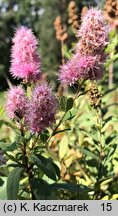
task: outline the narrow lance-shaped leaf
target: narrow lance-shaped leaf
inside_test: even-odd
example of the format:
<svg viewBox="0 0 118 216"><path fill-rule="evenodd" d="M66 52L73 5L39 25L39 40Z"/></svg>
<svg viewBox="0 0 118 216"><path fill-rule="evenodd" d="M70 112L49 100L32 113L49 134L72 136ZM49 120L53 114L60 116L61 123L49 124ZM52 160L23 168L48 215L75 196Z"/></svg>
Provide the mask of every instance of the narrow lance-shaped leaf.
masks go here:
<svg viewBox="0 0 118 216"><path fill-rule="evenodd" d="M66 154L68 150L68 137L67 136L63 136L59 144L59 158L62 160Z"/></svg>
<svg viewBox="0 0 118 216"><path fill-rule="evenodd" d="M17 200L18 198L19 184L21 175L23 171L23 168L16 167L16 168L11 171L8 176L7 183L7 199L10 200Z"/></svg>
<svg viewBox="0 0 118 216"><path fill-rule="evenodd" d="M52 160L44 157L45 156L43 156L39 154L32 154L30 159L31 159L32 162L35 163L40 170L51 179L55 181L57 180L57 176L59 176L59 171L58 167L56 170L55 167L56 166L58 165L54 164Z"/></svg>
<svg viewBox="0 0 118 216"><path fill-rule="evenodd" d="M60 106L61 110L65 112L66 110L67 101L67 97L63 96L62 96L60 100Z"/></svg>
<svg viewBox="0 0 118 216"><path fill-rule="evenodd" d="M73 106L73 98L68 98L67 100L66 111L69 111Z"/></svg>
<svg viewBox="0 0 118 216"><path fill-rule="evenodd" d="M90 151L86 149L84 149L80 147L77 148L81 151L81 152L87 156L88 156L97 160L99 160L99 157Z"/></svg>
<svg viewBox="0 0 118 216"><path fill-rule="evenodd" d="M63 122L64 122L68 120L70 120L75 117L78 111L78 110L73 108L73 109L68 111L65 116L64 115Z"/></svg>
<svg viewBox="0 0 118 216"><path fill-rule="evenodd" d="M6 189L7 179L6 177L1 177L0 182L0 200L6 200L7 198L7 193Z"/></svg>
<svg viewBox="0 0 118 216"><path fill-rule="evenodd" d="M49 195L50 195L52 190L51 191L51 186L45 181L44 180L39 178L34 178L36 179L32 179L31 182L33 192L37 200L43 199L47 199Z"/></svg>
<svg viewBox="0 0 118 216"><path fill-rule="evenodd" d="M79 191L80 192L88 192L93 190L91 188L81 184L79 185L80 184L68 183L55 183L51 185L53 190L56 189L62 189L71 191L75 192Z"/></svg>

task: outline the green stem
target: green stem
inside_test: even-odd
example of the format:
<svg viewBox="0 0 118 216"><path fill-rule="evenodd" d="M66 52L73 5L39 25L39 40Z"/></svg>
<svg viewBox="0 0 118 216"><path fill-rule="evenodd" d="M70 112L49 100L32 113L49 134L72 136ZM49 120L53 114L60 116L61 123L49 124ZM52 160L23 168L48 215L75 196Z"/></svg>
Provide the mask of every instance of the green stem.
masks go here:
<svg viewBox="0 0 118 216"><path fill-rule="evenodd" d="M48 150L48 144L51 139L54 135L56 131L61 124L67 112L64 113L64 114L57 125L55 127L52 132L50 136L45 143L45 145L47 148Z"/></svg>
<svg viewBox="0 0 118 216"><path fill-rule="evenodd" d="M102 131L101 133L102 125L102 118L101 107L99 107L97 111L97 123L99 130L99 142L100 152L98 166L98 175L96 181L96 187L95 192L93 196L93 199L99 199L100 191L98 191L98 187L97 185L101 177L102 169L103 154L103 150L104 148L102 144L102 138L101 140L102 136Z"/></svg>
<svg viewBox="0 0 118 216"><path fill-rule="evenodd" d="M66 111L62 117L59 122L53 130L53 131L48 139L45 144L46 148L47 146L47 145L50 140L55 133L56 131L63 121L64 118L67 113ZM73 97L74 102L81 94L79 94L81 89L81 87L84 83L85 81L84 79L80 85L78 82L78 89L74 98Z"/></svg>
<svg viewBox="0 0 118 216"><path fill-rule="evenodd" d="M64 43L62 39L61 42L61 50L62 60L62 64L64 64Z"/></svg>
<svg viewBox="0 0 118 216"><path fill-rule="evenodd" d="M27 143L24 139L23 145L22 151L23 153L23 162L25 170L28 176L28 179L30 188L31 196L32 200L36 199L35 198L32 188L31 181L32 177L33 179L32 170L31 171L32 167L29 165L31 164L28 164L27 149ZM21 125L21 136L24 138L24 128L22 122Z"/></svg>

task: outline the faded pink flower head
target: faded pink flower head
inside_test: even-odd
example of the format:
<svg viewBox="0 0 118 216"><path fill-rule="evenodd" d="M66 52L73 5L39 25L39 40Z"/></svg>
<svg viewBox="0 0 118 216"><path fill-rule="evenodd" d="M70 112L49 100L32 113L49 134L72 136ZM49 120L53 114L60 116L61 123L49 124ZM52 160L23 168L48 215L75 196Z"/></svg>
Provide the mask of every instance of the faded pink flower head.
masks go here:
<svg viewBox="0 0 118 216"><path fill-rule="evenodd" d="M74 55L73 58L66 63L60 67L60 70L59 79L62 83L63 84L67 84L71 85L75 83L80 77L81 79L81 74L79 73L78 66L79 57L78 55Z"/></svg>
<svg viewBox="0 0 118 216"><path fill-rule="evenodd" d="M91 55L84 56L80 56L76 54L75 54L72 59L65 64L61 66L60 70L59 79L60 80L62 84L67 84L71 85L75 83L77 81L82 78L83 79L98 80L102 78L103 72L103 60L100 55L93 56Z"/></svg>
<svg viewBox="0 0 118 216"><path fill-rule="evenodd" d="M32 31L26 27L24 27L22 26L17 29L14 37L12 41L13 43L11 57L11 66L10 70L11 74L15 77L24 79L29 81L34 80L39 76L40 72L40 58L38 54L37 48L38 42Z"/></svg>
<svg viewBox="0 0 118 216"><path fill-rule="evenodd" d="M78 31L78 37L80 38L79 43L77 46L77 51L84 55L91 54L98 54L102 53L105 47L108 43L108 38L109 30L110 30L108 25L107 25L103 14L102 11L95 8L90 8L92 9L89 9L85 16L83 18L81 26L79 30Z"/></svg>
<svg viewBox="0 0 118 216"><path fill-rule="evenodd" d="M84 79L97 80L101 79L103 74L103 62L100 61L100 56L96 55L97 56L92 56L88 55L90 56L83 56L79 59L78 64L78 70L80 74L81 72L81 75Z"/></svg>
<svg viewBox="0 0 118 216"><path fill-rule="evenodd" d="M56 97L53 95L51 90L47 84L43 84L39 86L36 86L33 92L32 91L32 96L30 100L27 108L27 112L25 116L25 121L26 125L31 132L34 133L38 133L42 131L47 127L52 125L53 122L55 122L55 116L57 108L57 104L58 105Z"/></svg>
<svg viewBox="0 0 118 216"><path fill-rule="evenodd" d="M13 86L15 87L11 87L11 88L7 93L6 111L9 117L9 118L13 119L14 118L20 118L24 117L26 105L27 104L27 100L25 94L25 93L21 86Z"/></svg>
<svg viewBox="0 0 118 216"><path fill-rule="evenodd" d="M80 38L75 50L75 54L73 55L72 59L67 62L66 64L61 66L60 71L59 78L63 85L64 84L73 84L81 78L83 79L98 80L102 78L103 73L104 63L106 59L105 48L108 43L109 28L105 21L105 19L103 15L101 10L96 9L92 8L93 9L89 9L87 13L83 18L81 26L78 32L78 37Z"/></svg>

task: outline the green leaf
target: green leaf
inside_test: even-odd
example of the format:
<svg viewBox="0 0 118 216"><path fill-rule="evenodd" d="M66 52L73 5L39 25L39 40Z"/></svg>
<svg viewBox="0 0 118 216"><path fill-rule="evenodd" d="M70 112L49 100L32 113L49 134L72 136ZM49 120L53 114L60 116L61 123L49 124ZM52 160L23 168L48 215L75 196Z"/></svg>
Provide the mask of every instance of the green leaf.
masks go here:
<svg viewBox="0 0 118 216"><path fill-rule="evenodd" d="M11 144L7 144L6 142L0 142L0 147L3 151L7 152L5 151L13 151L17 149L18 145L18 144L15 140L15 142Z"/></svg>
<svg viewBox="0 0 118 216"><path fill-rule="evenodd" d="M0 185L0 200L7 200L7 193L6 189L7 179L6 177L1 177L2 182L3 181L2 185Z"/></svg>
<svg viewBox="0 0 118 216"><path fill-rule="evenodd" d="M78 111L78 109L74 109L74 108L70 111L68 111L63 119L62 123L63 122L64 122L68 120L70 120L75 117Z"/></svg>
<svg viewBox="0 0 118 216"><path fill-rule="evenodd" d="M0 187L4 184L4 180L3 182L2 178L0 178Z"/></svg>
<svg viewBox="0 0 118 216"><path fill-rule="evenodd" d="M49 195L50 195L52 191L50 185L45 181L41 179L35 178L36 179L32 179L31 182L32 189L35 196L37 200L47 199Z"/></svg>
<svg viewBox="0 0 118 216"><path fill-rule="evenodd" d="M102 126L103 127L104 127L106 123L107 123L113 119L113 116L109 116L108 118L104 119Z"/></svg>
<svg viewBox="0 0 118 216"><path fill-rule="evenodd" d="M117 59L118 59L118 54L115 54L112 58L108 59L105 65L108 66Z"/></svg>
<svg viewBox="0 0 118 216"><path fill-rule="evenodd" d="M0 129L4 123L4 121L2 120L0 120Z"/></svg>
<svg viewBox="0 0 118 216"><path fill-rule="evenodd" d="M92 191L92 189L84 185L82 185L71 183L56 183L52 184L53 191L55 189L59 189L68 190L74 192L88 192Z"/></svg>
<svg viewBox="0 0 118 216"><path fill-rule="evenodd" d="M20 137L17 137L15 142L8 144L10 143L6 143L6 140L2 139L1 141L0 139L0 148L5 152L9 152L7 151L12 152L15 150L19 147L19 144L21 140Z"/></svg>
<svg viewBox="0 0 118 216"><path fill-rule="evenodd" d="M104 138L106 138L105 141L105 146L106 146L114 140L115 137L116 139L116 134L112 134L114 133L110 134L110 137L108 134L108 137L106 133L106 137Z"/></svg>
<svg viewBox="0 0 118 216"><path fill-rule="evenodd" d="M90 151L86 149L82 148L79 146L78 148L81 152L87 156L88 156L97 160L99 160L99 157Z"/></svg>
<svg viewBox="0 0 118 216"><path fill-rule="evenodd" d="M21 166L22 165L15 163L17 164L13 163L11 163L6 166L11 167L23 167L23 165Z"/></svg>
<svg viewBox="0 0 118 216"><path fill-rule="evenodd" d="M11 145L7 145L7 151L13 151L17 149L18 145L18 143L16 142L12 143Z"/></svg>
<svg viewBox="0 0 118 216"><path fill-rule="evenodd" d="M6 143L1 141L0 142L0 149L4 150L6 147Z"/></svg>
<svg viewBox="0 0 118 216"><path fill-rule="evenodd" d="M84 134L85 136L90 138L93 145L94 144L99 152L100 148L98 144L98 137L96 131L97 131L95 127L95 131L94 128L91 128L91 133L87 131L82 128L80 128L80 132Z"/></svg>
<svg viewBox="0 0 118 216"><path fill-rule="evenodd" d="M48 139L50 136L50 134L48 130L45 130L45 131L41 133L40 138L43 143L45 143Z"/></svg>
<svg viewBox="0 0 118 216"><path fill-rule="evenodd" d="M109 89L104 92L102 96L103 96L103 97L117 89L117 87L116 87Z"/></svg>
<svg viewBox="0 0 118 216"><path fill-rule="evenodd" d="M64 96L62 96L60 100L60 106L62 111L66 112L70 110L73 106L73 98L72 97L68 98Z"/></svg>
<svg viewBox="0 0 118 216"><path fill-rule="evenodd" d="M55 167L56 174L58 177L59 179L60 177L60 170L58 166L56 165L58 164L53 163L54 169Z"/></svg>
<svg viewBox="0 0 118 216"><path fill-rule="evenodd" d="M66 131L70 131L72 129L68 128L67 129L59 130L55 131L53 134L53 136L59 133L65 132Z"/></svg>
<svg viewBox="0 0 118 216"><path fill-rule="evenodd" d="M0 126L1 128L2 124L4 124L13 129L17 132L18 132L18 128L14 125L12 123L8 122L5 120L0 120Z"/></svg>
<svg viewBox="0 0 118 216"><path fill-rule="evenodd" d="M72 99L71 97L67 99L66 111L69 111L73 106L73 97Z"/></svg>
<svg viewBox="0 0 118 216"><path fill-rule="evenodd" d="M60 174L57 172L57 169L55 169L55 165L56 166L58 165L54 164L52 160L44 157L45 156L43 156L39 154L32 154L30 159L31 159L32 162L36 164L39 169L41 169L41 170L46 176L55 181L57 180L57 176Z"/></svg>
<svg viewBox="0 0 118 216"><path fill-rule="evenodd" d="M9 154L6 152L5 151L5 155L11 160L14 161L19 164L21 164L18 159L16 159L13 155Z"/></svg>
<svg viewBox="0 0 118 216"><path fill-rule="evenodd" d="M109 154L108 152L107 157L104 158L104 165L106 165L113 160L113 155L116 151L117 147L117 144L115 144L109 148Z"/></svg>
<svg viewBox="0 0 118 216"><path fill-rule="evenodd" d="M101 184L105 184L110 182L113 181L113 175L109 175L111 176L104 177L100 179L97 183L97 187L98 186Z"/></svg>
<svg viewBox="0 0 118 216"><path fill-rule="evenodd" d="M104 133L109 126L111 123L112 125L113 120L113 117L111 116L109 117L105 120L104 119L103 126L101 132ZM114 119L115 119L115 118L114 117ZM112 120L112 121L111 122L111 120Z"/></svg>
<svg viewBox="0 0 118 216"><path fill-rule="evenodd" d="M67 136L63 136L59 144L59 156L60 160L62 160L66 154L68 150L68 137Z"/></svg>
<svg viewBox="0 0 118 216"><path fill-rule="evenodd" d="M2 115L4 111L4 107L2 106L0 106L0 115Z"/></svg>
<svg viewBox="0 0 118 216"><path fill-rule="evenodd" d="M108 149L110 147L115 144L118 145L118 137L114 138L107 146L105 146L104 150Z"/></svg>
<svg viewBox="0 0 118 216"><path fill-rule="evenodd" d="M65 112L66 111L67 101L67 97L63 96L62 96L60 100L60 106L61 110Z"/></svg>
<svg viewBox="0 0 118 216"><path fill-rule="evenodd" d="M16 168L11 171L8 176L7 183L7 196L8 200L14 200L18 199L19 183L21 175L23 171L23 168L16 167Z"/></svg>

